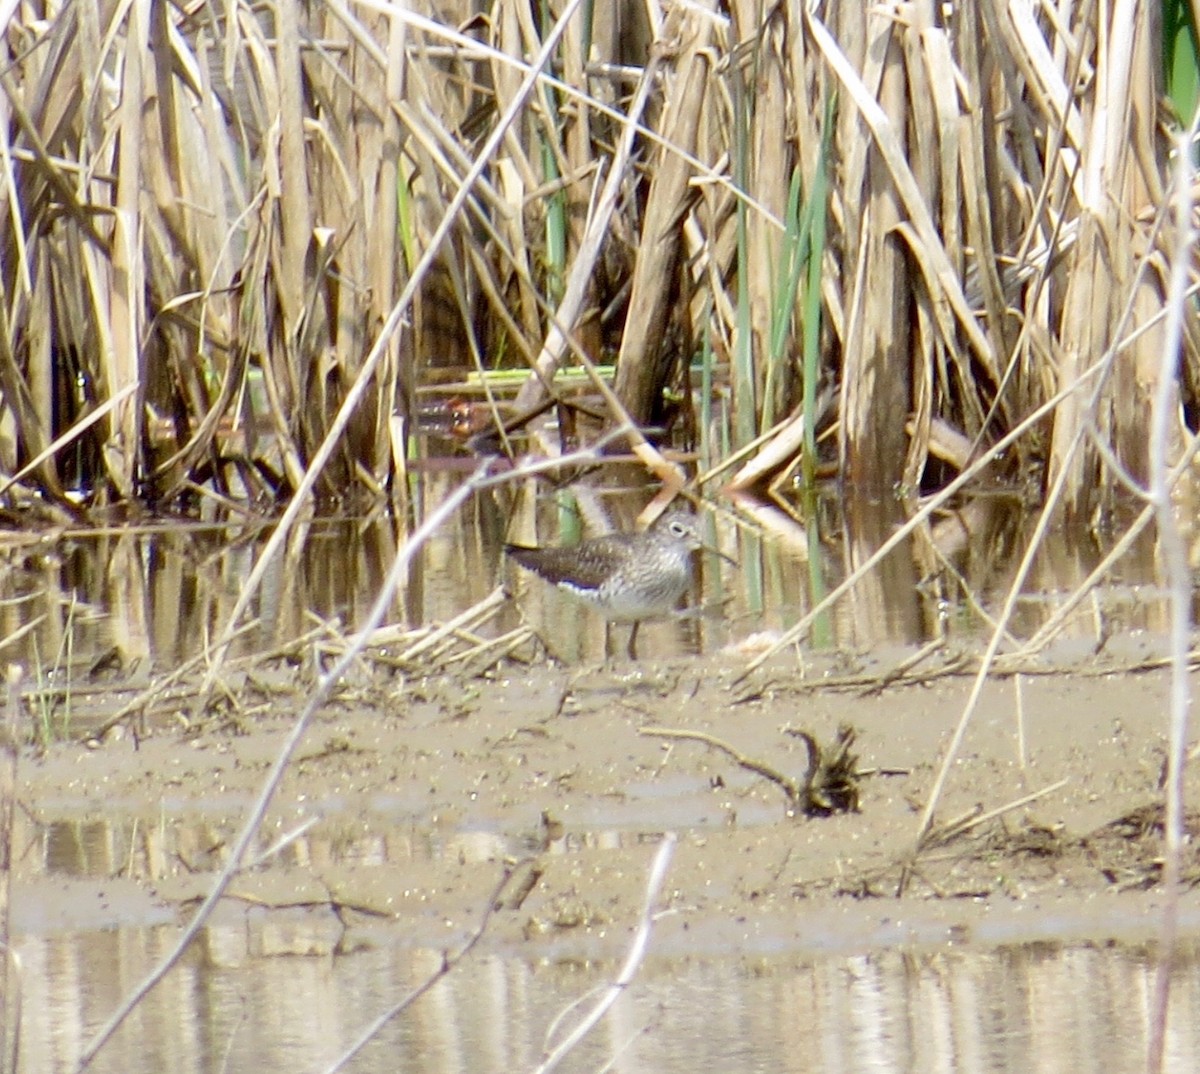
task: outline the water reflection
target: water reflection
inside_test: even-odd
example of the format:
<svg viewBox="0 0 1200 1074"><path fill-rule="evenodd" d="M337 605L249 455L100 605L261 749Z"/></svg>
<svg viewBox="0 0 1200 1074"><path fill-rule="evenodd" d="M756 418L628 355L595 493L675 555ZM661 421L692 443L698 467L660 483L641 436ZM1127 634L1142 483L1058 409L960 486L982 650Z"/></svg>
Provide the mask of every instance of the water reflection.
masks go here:
<svg viewBox="0 0 1200 1074"><path fill-rule="evenodd" d="M25 814L15 820L14 833L25 851L16 874L22 884L50 878L93 879L122 878L148 885L172 876L210 875L224 865L229 844L237 835L249 797L229 804L228 818L202 819L163 815L158 823L143 817L55 820L40 824ZM281 867L320 868L355 866L399 866L413 862L456 861L462 863L495 862L527 851L528 830L499 831L477 827L431 828L426 817L397 825L395 816L371 815L321 802L324 822L298 837L270 859ZM635 845L644 837L656 842L662 834L605 830L574 833L551 848L550 853L561 853L603 840L614 846ZM278 836L267 830L251 853L266 853ZM26 904L18 897L16 912L18 927Z"/></svg>
<svg viewBox="0 0 1200 1074"><path fill-rule="evenodd" d="M802 953L756 958L652 957L610 1016L562 1069L595 1070L616 1055L616 1069L632 1074L693 1074L697 1070L744 1071L989 1072L1133 1070L1143 1066L1153 965L1142 950L1128 947L1063 947L1045 944L991 949L892 950L838 957L812 957ZM237 936L222 938L210 932L209 941L163 983L100 1056L92 1069L124 1073L323 1069L371 1018L420 983L441 961L437 950L384 947L335 958L239 957ZM459 1074L532 1069L541 1056L554 1020L572 1000L611 978L616 966L576 961L534 963L482 955L444 981L363 1051L352 1070ZM77 936L26 937L19 945L23 966L22 1073L71 1069L88 1035L170 942L168 929L121 930ZM1191 1071L1200 1046L1200 962L1194 949L1181 957L1174 975L1166 1070Z"/></svg>
<svg viewBox="0 0 1200 1074"><path fill-rule="evenodd" d="M5 658L24 662L31 682L77 691L114 681L144 680L194 657L224 626L252 564L271 532L269 525L241 521L225 525L166 524L14 539L0 547L0 635ZM699 556L698 589L691 601L703 614L646 628L644 656L713 651L761 632L782 631L804 614L818 598L860 566L905 520L904 506L892 498L844 500L831 489L808 512L745 501L709 513L709 536L739 562L735 568L714 556ZM507 580L519 600L490 625L499 633L528 618L565 660L592 660L603 655L602 625L597 617L502 563L503 540L565 544L606 526L629 530L653 491L605 470L606 482L557 490L533 479L481 493L415 558L389 619L410 629L451 618ZM913 535L839 603L815 640L850 649L979 635L1008 589L1032 523L1012 498L978 497ZM238 642L242 652L270 652L328 620L351 632L362 622L409 526L401 518L383 513L368 519L314 521L297 527L251 606L259 627ZM1067 625L1067 633L1100 642L1114 633L1164 628L1163 595L1155 590L1154 544L1149 536L1135 543L1107 582ZM1104 548L1088 534L1058 532L1045 539L1010 630L1015 638L1030 637L1101 560ZM417 503L437 503L460 475L424 474Z"/></svg>

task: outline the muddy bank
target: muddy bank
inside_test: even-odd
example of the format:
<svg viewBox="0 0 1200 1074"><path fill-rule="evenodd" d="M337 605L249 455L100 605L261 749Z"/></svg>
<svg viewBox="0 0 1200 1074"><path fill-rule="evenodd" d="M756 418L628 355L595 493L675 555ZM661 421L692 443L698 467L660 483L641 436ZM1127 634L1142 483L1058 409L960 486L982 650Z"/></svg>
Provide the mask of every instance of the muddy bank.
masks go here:
<svg viewBox="0 0 1200 1074"><path fill-rule="evenodd" d="M484 941L493 948L537 954L617 954L640 911L647 867L663 831L680 835L654 940L657 951L850 950L887 944L1153 936L1159 844L1155 798L1162 762L1168 681L1165 671L1111 672L1095 666L1020 679L989 682L936 815L940 823L963 820L1051 788L1026 804L951 833L911 858L921 810L971 684L963 674L871 690L880 667L845 667L833 658L805 673L780 665L745 683L735 683L744 661L711 657L603 668L511 667L491 679L405 681L366 674L327 705L302 746L259 842L262 850L313 817L313 827L235 881L219 919L255 921L251 948L311 953L385 942L442 947L470 933L506 869L514 874ZM181 920L209 883L308 691L301 672L281 671L242 683L215 714L188 725L167 715L89 743L61 742L22 757L13 932ZM715 735L753 760L798 780L808 765L805 743L785 730L804 729L826 745L845 724L857 731L858 811L819 817L795 816L779 786L702 742L646 736L648 725ZM1188 896L1184 925L1200 928L1195 900Z"/></svg>

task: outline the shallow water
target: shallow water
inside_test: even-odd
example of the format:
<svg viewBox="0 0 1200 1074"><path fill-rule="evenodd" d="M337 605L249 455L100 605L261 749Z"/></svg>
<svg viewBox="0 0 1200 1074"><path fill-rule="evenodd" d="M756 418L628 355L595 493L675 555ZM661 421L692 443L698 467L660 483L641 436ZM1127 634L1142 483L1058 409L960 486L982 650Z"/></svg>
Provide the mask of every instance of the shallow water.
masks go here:
<svg viewBox="0 0 1200 1074"><path fill-rule="evenodd" d="M1153 974L1154 916L1112 897L1025 910L1013 901L968 926L953 925L930 902L867 902L868 915L845 918L807 900L790 898L786 918L763 921L717 920L688 906L689 881L671 874L673 910L650 941L650 956L611 1014L561 1069L593 1072L611 1060L619 1071L685 1074L708 1068L731 1071L1025 1072L1035 1070L1121 1071L1142 1068ZM328 883L353 905L358 902L339 866L396 867L403 884L406 865L476 862L489 874L521 850L517 826L488 831L379 815L353 817L322 801L323 822L288 848L275 900L229 897L185 957L105 1048L91 1070L124 1073L326 1069L378 1015L420 985L463 940L474 919L448 915L434 894L425 925L333 912ZM198 891L206 887L246 803L192 801L214 813L212 821L180 819L163 799L161 823L96 819L38 824L19 816L15 832L22 870L12 914L21 969L14 981L22 1005L21 1072L71 1071L96 1030L171 946L177 933L170 883L197 871ZM525 944L497 936L380 1033L348 1069L453 1074L531 1070L573 1017L564 1013L578 999L585 1009L618 971L618 961L589 951L620 951L629 941L631 920L622 915L604 924L561 930ZM1191 1071L1200 1048L1200 944L1186 943L1175 967L1167 1071ZM589 847L654 844L659 836L646 830L588 830L576 815L574 836L561 838L552 853L582 857ZM739 807L738 828L780 829L779 808L754 809ZM693 815L690 838L715 847L716 818L705 826ZM1200 927L1196 907L1185 908L1183 926L1194 937ZM1088 935L1124 937L1089 944ZM686 923L667 934L670 918Z"/></svg>
<svg viewBox="0 0 1200 1074"><path fill-rule="evenodd" d="M825 934L737 936L737 922L696 923L694 948L678 941L652 955L610 1018L563 1068L595 1071L613 1056L616 1070L692 1074L698 1070L995 1071L1140 1069L1154 963L1129 937L1153 933L1087 923L1084 904L1035 933L1052 941L994 946L1000 931L960 946L943 922L921 931L884 921L871 931ZM97 746L153 758L152 777L101 792L69 771L88 767L88 751L71 745L21 763L61 767L55 790L30 805L46 822L18 813L16 842L25 890L14 899L14 944L21 958L21 1072L72 1070L91 1035L172 943L179 889L154 899L156 886L217 868L252 799L245 786L225 786L226 732L191 739L180 733ZM900 520L893 503L853 526L827 501L814 532L764 510L715 513L709 534L739 565L702 555L691 603L705 614L646 627L640 639L648 670L643 692L624 672L591 686L573 670L604 653L603 625L594 616L502 562L502 541L558 543L577 538L596 499L571 505L533 485L477 498L420 552L389 618L409 628L452 617L506 582L516 596L487 629L502 631L526 617L571 668L569 689L584 714L567 713L584 744L591 713L631 702L652 721L675 686L656 684L650 658L721 651L756 633L782 631L875 549ZM30 715L46 740L69 738L113 705L118 686L137 685L196 656L222 627L269 529L258 525L180 526L21 538L0 550L0 633L14 633L6 656L25 662ZM99 1071L319 1070L440 963L435 928L399 938L400 925L353 937L354 951L334 956L344 930L321 891L303 906L242 904L219 918L92 1066ZM780 803L751 793L752 778L713 767L731 807L718 806L709 775L629 762L633 747L614 746L611 778L589 783L578 770L579 743L539 758L541 739L508 753L509 735L561 716L546 691L528 690L514 702L529 709L508 724L499 712L452 785L445 768L343 802L340 770L309 787L299 771L305 815L319 813L322 823L282 856L299 877L344 863L385 863L410 872L433 861L482 864L519 854L542 806L514 776L509 812L476 802L474 788L498 762L546 768L545 786L579 781L568 835L553 853L572 854L572 840L627 848L676 828L702 838L727 826L776 832ZM482 1073L534 1068L561 1011L615 974L611 937L599 962L577 944L510 945L479 953L373 1041L351 1070ZM988 514L973 524L903 548L829 617L823 641L845 652L979 636L986 624L943 568L951 562L983 605L995 606L1020 554L1019 526ZM252 604L260 625L238 643L240 652L266 652L331 619L347 632L361 624L408 528L384 517L313 523L299 533ZM1161 631L1166 605L1154 584L1154 549L1140 548L1070 621L1064 635L1080 652ZM1057 609L1101 556L1097 546L1049 538L1011 630L1027 637ZM1168 1070L1191 1070L1200 1048L1200 953L1190 947L1176 966ZM354 712L347 726L357 733L380 716L400 743L424 728L451 757L462 752L459 718L436 696L425 709L408 698L403 713ZM368 767L396 752L392 737L376 745L339 727L311 747L319 760L344 749ZM614 527L631 530L645 495L599 497ZM277 747L267 741L237 755L244 772L258 779ZM441 804L463 802L452 821L432 820L430 783L441 783ZM435 504L456 478L431 474L422 493ZM430 922L465 928L432 898ZM1126 942L1078 946L1078 935L1123 935ZM1148 771L1141 731L1128 771ZM750 734L749 709L731 709L730 726ZM913 766L935 755L926 744Z"/></svg>
<svg viewBox="0 0 1200 1074"><path fill-rule="evenodd" d="M28 687L55 686L82 699L96 685L149 678L194 658L219 635L272 528L259 522L193 524L182 520L149 526L74 533L11 534L0 552L0 651L25 665ZM563 495L530 481L476 495L417 555L386 621L413 629L452 618L505 583L514 597L487 627L494 635L527 620L556 656L573 664L604 657L604 626L597 616L504 560L502 542L561 544L610 528L632 530L650 492L613 487ZM708 553L699 554L690 616L645 626L639 640L641 655L650 657L714 651L777 636L868 557L904 518L896 502L856 503L851 517L832 493L804 525L776 506L743 504L706 512L707 535L736 565ZM972 604L994 607L1005 594L1031 521L1003 499L985 499L936 523L928 538L905 543L815 626L808 644L859 651L881 645L921 644L935 638L976 640L989 625ZM363 622L409 526L394 515L380 514L367 519L319 520L298 527L249 606L257 624L234 647L240 653L271 652L327 622L335 631L352 632ZM1069 620L1062 636L1098 646L1113 635L1165 629L1164 595L1156 588L1154 548L1145 540L1126 554L1117 571ZM1009 628L1014 637L1028 637L1056 611L1102 556L1090 537L1048 534ZM421 505L435 505L462 477L426 473L419 487Z"/></svg>
<svg viewBox="0 0 1200 1074"><path fill-rule="evenodd" d="M698 1070L1027 1073L1038 1069L1104 1073L1142 1068L1146 1046L1146 1012L1154 974L1143 950L1123 946L1078 947L1041 944L985 950L948 947L821 957L796 953L752 957L649 959L605 1022L571 1055L562 1070L594 1071L612 1057L619 1071L690 1074ZM215 928L98 1057L91 1070L117 1074L323 1070L383 1010L400 999L438 967L439 953L390 946L337 957L249 956L241 930ZM363 1072L419 1071L423 1074L477 1074L532 1069L573 1016L567 1009L578 1000L585 1010L616 971L615 964L480 956L461 966L379 1034L348 1068ZM88 1035L170 942L171 930L134 928L75 935L27 937L20 941L24 1002L21 1072L70 1071ZM1200 1048L1200 961L1194 948L1180 962L1174 976L1167 1071L1191 1071Z"/></svg>

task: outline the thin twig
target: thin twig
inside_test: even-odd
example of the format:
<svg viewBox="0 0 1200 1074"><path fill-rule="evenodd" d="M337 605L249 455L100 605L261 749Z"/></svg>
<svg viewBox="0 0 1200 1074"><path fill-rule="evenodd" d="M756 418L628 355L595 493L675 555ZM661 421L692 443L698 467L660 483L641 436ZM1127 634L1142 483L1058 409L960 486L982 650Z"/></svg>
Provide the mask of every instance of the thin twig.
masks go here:
<svg viewBox="0 0 1200 1074"><path fill-rule="evenodd" d="M506 870L488 898L482 915L476 930L456 952L443 955L442 963L425 981L399 1001L376 1017L364 1030L349 1048L334 1060L325 1070L324 1074L332 1074L341 1069L361 1051L379 1032L388 1022L409 1008L469 955L485 934L495 912L502 904L501 896L514 875L530 862L526 858Z"/></svg>
<svg viewBox="0 0 1200 1074"><path fill-rule="evenodd" d="M933 639L914 653L897 663L861 690L859 696L869 696L883 692L886 688L895 683L907 680L912 669L922 663L934 654L945 649L947 644L944 636Z"/></svg>
<svg viewBox="0 0 1200 1074"><path fill-rule="evenodd" d="M1071 782L1066 777L1052 784L995 808L985 811L974 809L967 814L929 831L918 848L923 850L929 847L943 845L990 821L1059 790Z"/></svg>
<svg viewBox="0 0 1200 1074"><path fill-rule="evenodd" d="M622 994L632 981L645 955L655 917L654 908L676 845L676 834L667 832L654 859L648 879L642 915L624 964L618 976L593 1008L576 1027L535 1069L533 1074L549 1074L594 1027Z"/></svg>
<svg viewBox="0 0 1200 1074"><path fill-rule="evenodd" d="M765 762L745 755L723 740L703 732L683 729L650 726L638 728L639 734L651 737L696 741L726 754L739 766L774 783L782 789L792 805L799 806L803 804L803 790L799 782L790 778Z"/></svg>
<svg viewBox="0 0 1200 1074"><path fill-rule="evenodd" d="M1186 291L1197 233L1192 217L1192 144L1200 124L1200 109L1187 132L1177 140L1174 203L1177 243L1171 267L1166 326L1151 414L1148 500L1155 509L1163 580L1169 594L1171 662L1169 744L1165 793L1163 889L1165 896L1161 918L1147 1057L1147 1070L1155 1074L1163 1067L1171 977L1177 940L1185 818L1184 778L1187 755L1190 697L1187 654L1190 629L1191 583L1187 554L1172 500L1168 457L1179 408L1177 379L1182 343Z"/></svg>
<svg viewBox="0 0 1200 1074"><path fill-rule="evenodd" d="M315 715L345 671L357 657L362 648L351 646L320 680L308 703L301 712L275 760L241 832L231 848L228 860L202 903L170 951L123 1001L83 1050L78 1069L86 1069L101 1049L143 998L162 980L191 944L240 869L251 842L255 837L293 756ZM363 630L364 637L381 622L390 609L394 595L416 552L475 491L486 473L486 462L477 470L475 475L452 493L413 532L401 548L377 597Z"/></svg>
<svg viewBox="0 0 1200 1074"><path fill-rule="evenodd" d="M561 13L546 37L528 72L477 154L410 274L408 281L392 308L331 424L323 441L313 456L291 501L264 547L244 584L217 645L218 656L205 679L203 690L206 694L215 681L234 628L258 589L269 565L283 544L300 514L308 506L309 496L325 466L339 446L343 434L385 355L429 269L441 254L441 248L470 196L475 184L490 165L493 156L523 108L556 51L560 40L583 0L567 0Z"/></svg>

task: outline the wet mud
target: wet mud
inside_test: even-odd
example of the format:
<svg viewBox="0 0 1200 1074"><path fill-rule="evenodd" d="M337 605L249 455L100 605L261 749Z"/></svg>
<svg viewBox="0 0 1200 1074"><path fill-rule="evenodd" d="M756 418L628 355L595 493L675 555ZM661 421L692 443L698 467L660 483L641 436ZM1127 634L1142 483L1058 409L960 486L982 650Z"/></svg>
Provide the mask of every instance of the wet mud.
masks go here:
<svg viewBox="0 0 1200 1074"><path fill-rule="evenodd" d="M679 836L655 921L654 950L668 954L862 950L883 945L1154 937L1162 843L1158 786L1164 762L1168 680L1165 670L1111 670L1097 664L988 682L927 833L919 840L922 811L970 690L971 677L959 671L886 685L887 657L778 663L741 682L744 659L717 655L592 667L510 664L482 678L400 676L365 667L340 687L306 736L264 824L254 861L236 878L215 920L247 920L256 953L321 953L394 943L445 949L466 939L493 905L482 942L488 949L531 956L618 956L640 918L649 864L665 832ZM168 712L26 751L21 758L12 923L14 934L183 921L209 887L312 686L310 671L283 665L238 681L200 717ZM855 793L826 815L807 815L763 769L802 784L810 759L803 732L827 749L842 728L852 728ZM1189 891L1183 903L1183 928L1196 931L1200 905Z"/></svg>

